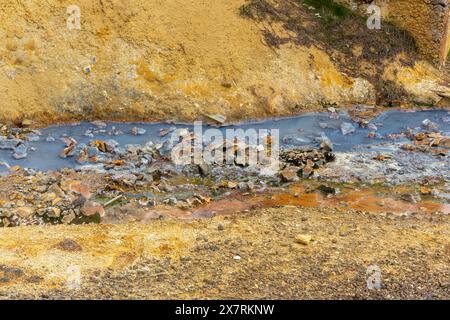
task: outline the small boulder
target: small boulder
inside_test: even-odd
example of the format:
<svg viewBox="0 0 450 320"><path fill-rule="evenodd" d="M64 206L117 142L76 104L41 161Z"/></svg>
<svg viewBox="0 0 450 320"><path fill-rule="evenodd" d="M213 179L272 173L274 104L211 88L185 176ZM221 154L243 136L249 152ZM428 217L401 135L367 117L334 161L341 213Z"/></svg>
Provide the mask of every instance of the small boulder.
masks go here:
<svg viewBox="0 0 450 320"><path fill-rule="evenodd" d="M355 132L356 130L354 126L351 123L345 122L341 124L341 131L343 135L347 135Z"/></svg>
<svg viewBox="0 0 450 320"><path fill-rule="evenodd" d="M306 246L307 245L312 241L312 237L309 235L297 235L295 238L295 242L299 244L301 244Z"/></svg>
<svg viewBox="0 0 450 320"><path fill-rule="evenodd" d="M34 213L34 209L30 207L20 207L16 209L15 212L19 217L23 218L27 218L31 217Z"/></svg>
<svg viewBox="0 0 450 320"><path fill-rule="evenodd" d="M95 215L98 214L102 217L105 215L105 211L102 205L98 203L91 201L86 201L81 209L81 213L85 216L90 217Z"/></svg>
<svg viewBox="0 0 450 320"><path fill-rule="evenodd" d="M299 181L299 178L298 173L300 169L300 168L293 166L291 166L281 171L280 175L283 182L294 182Z"/></svg>
<svg viewBox="0 0 450 320"><path fill-rule="evenodd" d="M142 128L134 127L133 129L132 127L131 133L136 136L144 135L146 132L146 130Z"/></svg>

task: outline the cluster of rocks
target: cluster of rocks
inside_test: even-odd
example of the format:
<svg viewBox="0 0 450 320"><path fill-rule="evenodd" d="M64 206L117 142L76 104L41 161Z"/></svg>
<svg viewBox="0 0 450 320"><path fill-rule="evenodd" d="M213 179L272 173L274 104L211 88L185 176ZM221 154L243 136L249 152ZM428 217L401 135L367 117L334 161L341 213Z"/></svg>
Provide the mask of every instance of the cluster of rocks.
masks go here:
<svg viewBox="0 0 450 320"><path fill-rule="evenodd" d="M12 127L0 124L0 150L12 150L13 158L17 160L23 159L27 157L29 151L33 151L35 149L29 146L29 142L37 141L40 140L41 132L38 130L32 130L25 127L21 128Z"/></svg>
<svg viewBox="0 0 450 320"><path fill-rule="evenodd" d="M412 142L412 144L406 143L402 145L402 149L408 151L418 151L440 156L447 156L450 149L450 136L443 135L439 130L438 125L427 119L423 121L422 126L423 130L414 130L410 129L405 134Z"/></svg>
<svg viewBox="0 0 450 320"><path fill-rule="evenodd" d="M383 180L392 185L435 175L448 179L450 165L436 160L434 155L439 155L447 159L450 139L441 132L435 123L425 120L420 127L402 134L401 138L409 137L414 143L384 141L379 154L375 145L353 150L349 152L333 152L333 143L323 134L314 138L317 145L302 147L295 143L305 144L293 136L288 136L284 142L292 147L280 151L280 167L263 173L260 168L248 165L247 160L251 152L258 154L271 152L271 136L266 136L263 145L249 145L236 140L196 144L195 134L187 129L168 128L160 130L161 141L148 141L142 144L120 144L115 138L124 133L114 127L107 129L106 123L97 121L83 134L91 140L82 144L66 134L58 138L63 144L59 157L67 159L73 159L77 165L74 169L63 169L55 173L41 173L31 169L13 170L23 174L23 183L17 183L13 191L0 201L0 226L52 223L79 223L97 221L105 215L105 207L128 204L144 208L160 205L176 206L184 210L208 203L213 197L226 196L235 191L248 192L263 190L270 186L312 177L339 182ZM31 149L29 142L41 139L42 134L36 129L0 127L0 149L12 150L14 159L23 159ZM194 164L193 160L186 164L176 164L171 157L175 147L186 146L208 151L212 154L222 151L223 156L208 163ZM85 182L69 178L75 175L80 179L85 174L97 175L101 182L101 187L91 193ZM350 122L343 122L340 127L341 134L348 135L355 132L355 127ZM146 129L134 127L128 132L134 136L145 135ZM376 131L376 126L363 122L370 129ZM47 141L59 142L55 138L48 136Z"/></svg>
<svg viewBox="0 0 450 320"><path fill-rule="evenodd" d="M0 224L5 227L10 226L51 223L53 224L64 223L66 224L88 222L99 219L106 213L102 205L92 200L92 195L89 191L89 188L80 181L76 180L66 179L61 173L45 174L40 173L24 177L24 181L15 185L14 191L9 194L8 200L0 200Z"/></svg>
<svg viewBox="0 0 450 320"><path fill-rule="evenodd" d="M282 181L287 182L299 181L300 177L305 179L313 176L315 170L321 168L327 163L335 160L335 156L331 149L322 146L320 149L314 149L309 147L280 151L280 158L283 168L280 174Z"/></svg>

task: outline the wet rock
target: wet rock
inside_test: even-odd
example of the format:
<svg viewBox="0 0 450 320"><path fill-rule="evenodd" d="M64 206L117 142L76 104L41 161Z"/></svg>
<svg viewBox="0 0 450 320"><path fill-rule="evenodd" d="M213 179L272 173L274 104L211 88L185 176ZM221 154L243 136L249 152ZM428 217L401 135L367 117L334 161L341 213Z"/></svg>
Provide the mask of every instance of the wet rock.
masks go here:
<svg viewBox="0 0 450 320"><path fill-rule="evenodd" d="M75 139L67 137L63 137L60 139L64 142L66 146L63 150L59 155L61 158L66 158L75 156L76 153L74 152L77 144L77 142Z"/></svg>
<svg viewBox="0 0 450 320"><path fill-rule="evenodd" d="M337 193L335 188L334 188L323 184L318 187L318 190L325 194L335 194Z"/></svg>
<svg viewBox="0 0 450 320"><path fill-rule="evenodd" d="M333 144L329 138L324 134L321 134L321 136L316 138L316 141L320 143L320 149L326 151L331 152L333 149Z"/></svg>
<svg viewBox="0 0 450 320"><path fill-rule="evenodd" d="M450 201L450 193L441 192L441 191L437 189L433 189L431 192L431 195L437 199L441 199L445 200Z"/></svg>
<svg viewBox="0 0 450 320"><path fill-rule="evenodd" d="M403 144L401 147L402 150L409 151L415 151L416 149L416 147L410 144Z"/></svg>
<svg viewBox="0 0 450 320"><path fill-rule="evenodd" d="M90 146L88 147L86 147L87 156L90 158L97 156L99 153L99 152L98 148L97 148ZM108 150L108 145L107 148Z"/></svg>
<svg viewBox="0 0 450 320"><path fill-rule="evenodd" d="M92 142L91 142L90 146L93 147L97 148L100 151L104 153L108 152L108 147L105 141L100 140L96 140Z"/></svg>
<svg viewBox="0 0 450 320"><path fill-rule="evenodd" d="M90 123L99 128L106 128L107 126L107 125L104 121L96 120L97 121L93 121Z"/></svg>
<svg viewBox="0 0 450 320"><path fill-rule="evenodd" d="M40 138L38 134L34 133L31 133L27 135L26 140L30 142L35 142L40 140Z"/></svg>
<svg viewBox="0 0 450 320"><path fill-rule="evenodd" d="M94 135L92 131L92 130L89 129L85 131L84 136L86 137L93 138L94 136Z"/></svg>
<svg viewBox="0 0 450 320"><path fill-rule="evenodd" d="M438 129L438 125L430 120L428 119L424 119L422 123L423 128L424 128L429 131L433 131Z"/></svg>
<svg viewBox="0 0 450 320"><path fill-rule="evenodd" d="M218 124L224 124L226 121L226 117L224 115L218 114L214 114L212 115L206 114L206 117L212 120Z"/></svg>
<svg viewBox="0 0 450 320"><path fill-rule="evenodd" d="M76 155L75 161L79 164L84 164L88 162L89 161L89 157L87 149L87 147L84 147L79 151L77 157Z"/></svg>
<svg viewBox="0 0 450 320"><path fill-rule="evenodd" d="M24 142L18 139L6 139L5 137L1 136L0 137L0 150L14 150L18 144L19 144L23 143Z"/></svg>
<svg viewBox="0 0 450 320"><path fill-rule="evenodd" d="M28 147L25 143L21 143L15 147L13 157L17 160L26 158L28 155Z"/></svg>
<svg viewBox="0 0 450 320"><path fill-rule="evenodd" d="M341 129L341 133L345 136L355 132L356 130L356 129L352 124L348 122L344 122L343 124L342 122L340 129Z"/></svg>
<svg viewBox="0 0 450 320"><path fill-rule="evenodd" d="M161 129L159 132L159 136L162 137L163 137L169 134L170 133L170 129L168 128L164 128L166 129Z"/></svg>
<svg viewBox="0 0 450 320"><path fill-rule="evenodd" d="M289 134L291 135L286 135L282 138L282 142L285 144L293 146L301 146L306 145L312 142L312 140L300 134Z"/></svg>
<svg viewBox="0 0 450 320"><path fill-rule="evenodd" d="M77 145L78 143L75 139L70 137L64 136L63 137L62 135L61 140L65 145L67 147Z"/></svg>
<svg viewBox="0 0 450 320"><path fill-rule="evenodd" d="M132 128L131 133L136 136L144 135L146 132L146 130L142 128L137 127L133 127L135 128Z"/></svg>
<svg viewBox="0 0 450 320"><path fill-rule="evenodd" d="M324 122L319 122L319 127L323 129L324 129L328 128L328 124Z"/></svg>

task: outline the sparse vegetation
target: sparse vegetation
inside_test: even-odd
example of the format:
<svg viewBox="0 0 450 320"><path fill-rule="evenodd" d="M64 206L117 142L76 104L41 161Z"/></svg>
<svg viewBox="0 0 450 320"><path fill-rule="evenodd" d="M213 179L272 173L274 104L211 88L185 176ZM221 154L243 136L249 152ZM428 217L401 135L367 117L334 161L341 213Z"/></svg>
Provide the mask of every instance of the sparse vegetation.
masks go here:
<svg viewBox="0 0 450 320"><path fill-rule="evenodd" d="M240 9L242 16L253 19L258 22L267 45L274 48L279 48L282 44L292 43L296 45L311 46L313 45L326 50L329 54L336 53L335 58L338 67L344 72L353 77L358 77L362 76L370 81L377 88L377 102L386 105L396 105L400 101L409 99L408 95L403 88L396 87L396 83L385 83L381 77L386 64L393 59L400 53L404 53L406 58L402 59L402 63L407 66L413 66L416 60L417 52L415 41L409 33L384 21L382 30L368 30L366 23L366 17L361 16L342 5L338 4L331 0L249 0ZM286 32L275 31L274 24L282 25ZM354 47L361 47L361 54L355 56ZM361 66L371 65L371 68L365 68Z"/></svg>
<svg viewBox="0 0 450 320"><path fill-rule="evenodd" d="M304 0L304 4L315 9L319 14L321 19L325 22L327 26L331 26L334 23L344 19L350 16L355 16L349 9L342 5L336 3L332 0Z"/></svg>

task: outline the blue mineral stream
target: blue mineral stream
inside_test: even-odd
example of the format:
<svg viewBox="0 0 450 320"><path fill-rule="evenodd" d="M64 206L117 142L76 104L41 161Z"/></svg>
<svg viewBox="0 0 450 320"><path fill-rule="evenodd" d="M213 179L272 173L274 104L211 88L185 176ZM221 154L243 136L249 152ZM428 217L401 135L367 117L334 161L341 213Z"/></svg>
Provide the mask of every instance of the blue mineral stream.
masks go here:
<svg viewBox="0 0 450 320"><path fill-rule="evenodd" d="M408 128L419 131L425 118L437 124L442 135L450 136L450 111L442 109L437 110L417 111L409 111L393 110L382 113L370 122L371 126L362 128L345 113L338 113L338 118L330 117L331 113L311 113L292 117L245 122L231 125L215 127L225 133L225 129L241 129L246 130L279 129L280 147L289 147L313 145L317 145L317 138L325 136L333 143L335 152L351 152L355 147L372 145L386 141L385 137L390 134L398 134L405 132ZM89 122L83 122L73 125L55 125L39 130L41 134L38 141L27 141L28 153L26 158L16 160L13 156L14 150L2 148L2 144L6 140L0 140L0 163L6 163L10 166L17 166L45 171L66 168L73 168L79 166L73 158L61 158L59 155L65 146L64 142L60 139L63 135L75 139L79 144L83 143L87 145L94 140L115 140L122 146L129 144L143 145L150 141L157 143L169 139L170 134L164 137L160 137L159 131L176 127L177 129L186 128L193 130L193 124L146 123L106 122L106 128L100 128ZM141 135L133 135L131 132L134 127L145 129L145 133ZM354 132L344 135L341 128L344 123L348 127ZM369 138L368 133L374 130L373 125L377 127L377 137ZM124 134L114 135L107 134L114 128ZM8 172L7 165L0 165L0 172ZM93 136L84 135L89 130L98 132ZM213 126L204 125L203 131Z"/></svg>

